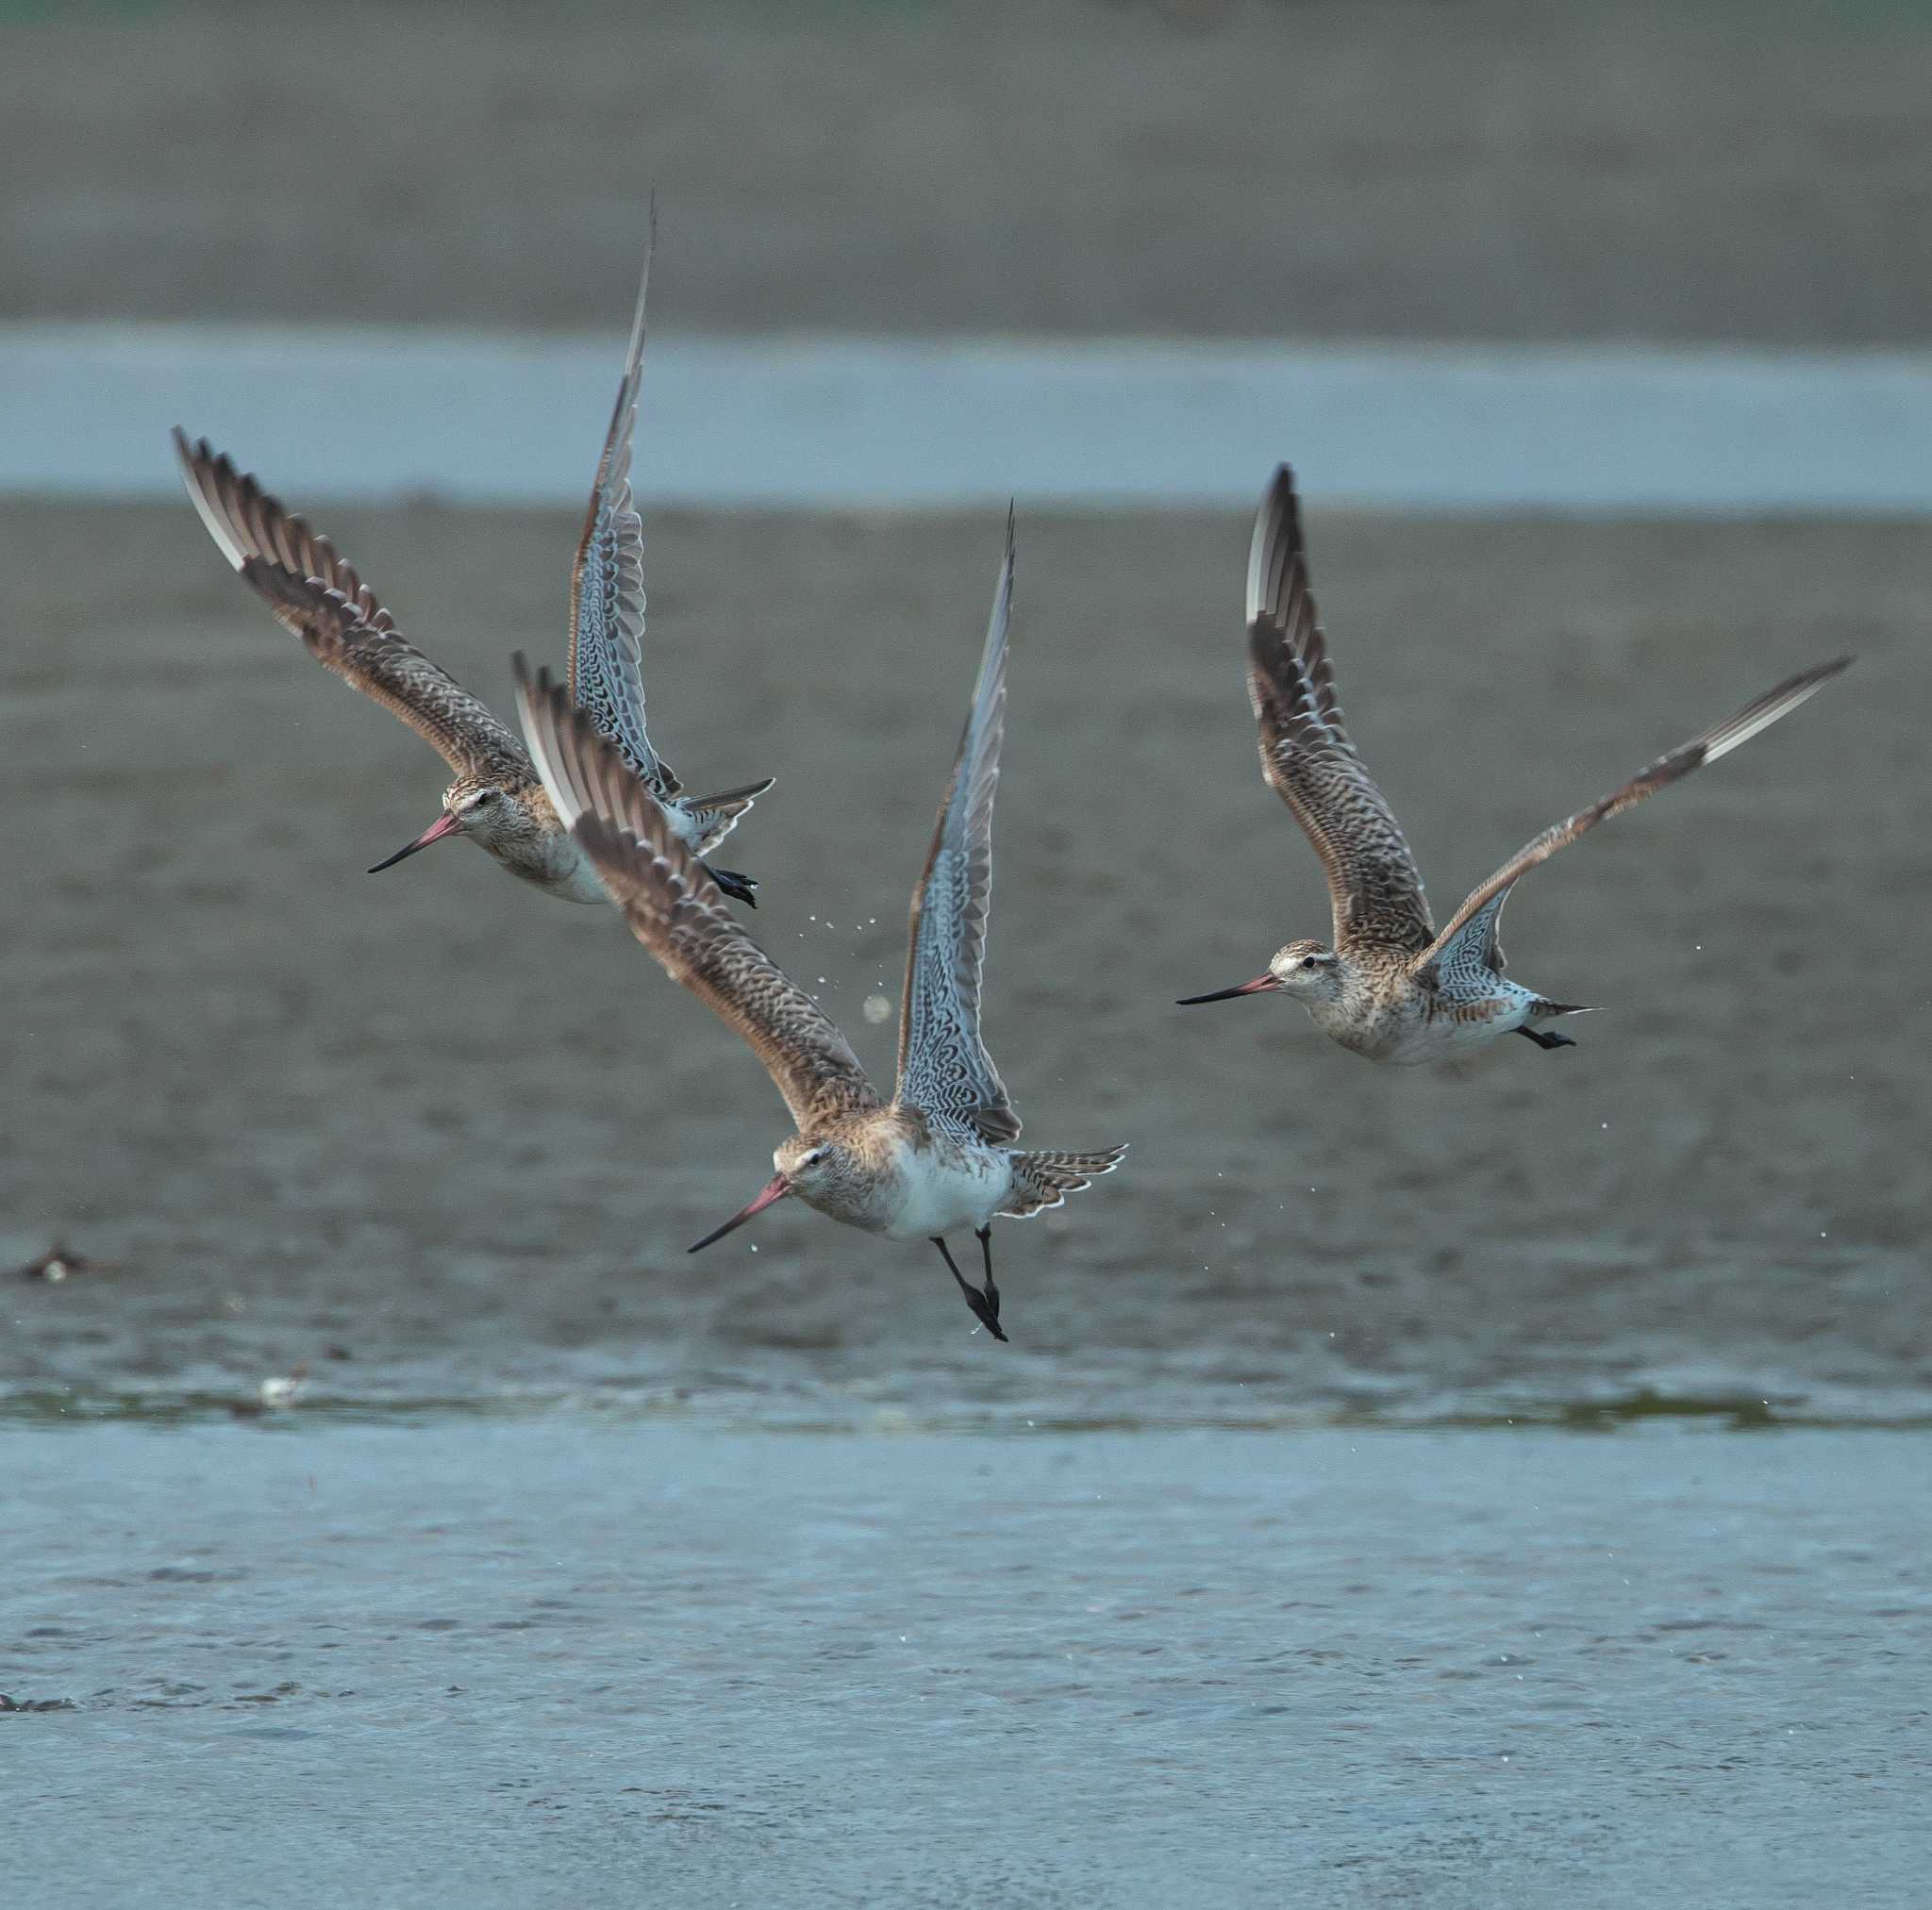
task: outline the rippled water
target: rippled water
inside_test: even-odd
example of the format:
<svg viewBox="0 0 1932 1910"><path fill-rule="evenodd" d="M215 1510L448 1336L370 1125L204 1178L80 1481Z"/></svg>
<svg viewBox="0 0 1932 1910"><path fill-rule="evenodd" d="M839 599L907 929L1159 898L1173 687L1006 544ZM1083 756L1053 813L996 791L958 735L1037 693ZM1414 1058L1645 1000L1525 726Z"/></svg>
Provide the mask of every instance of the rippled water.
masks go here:
<svg viewBox="0 0 1932 1910"><path fill-rule="evenodd" d="M1730 1419L1635 1425L1606 1437L1556 1430L785 1431L628 1409L399 1414L367 1424L300 1411L242 1421L181 1402L170 1417L10 1424L0 1691L25 1709L0 1718L11 1902L770 1904L1912 1902L1923 1901L1932 1566L1925 1546L1932 1436L1910 1431L1719 1431Z"/></svg>

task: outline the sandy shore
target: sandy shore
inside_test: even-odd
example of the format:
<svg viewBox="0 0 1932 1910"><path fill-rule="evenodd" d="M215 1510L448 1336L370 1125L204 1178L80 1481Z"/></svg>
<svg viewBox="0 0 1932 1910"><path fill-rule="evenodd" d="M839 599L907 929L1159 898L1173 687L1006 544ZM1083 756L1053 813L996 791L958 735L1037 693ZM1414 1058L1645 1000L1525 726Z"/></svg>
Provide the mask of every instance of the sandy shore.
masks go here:
<svg viewBox="0 0 1932 1910"><path fill-rule="evenodd" d="M308 1362L350 1388L442 1391L596 1379L1013 1402L1093 1413L1261 1411L1340 1399L1413 1406L1637 1386L1916 1400L1932 1376L1923 923L1932 868L1917 806L1932 568L1918 526L1606 527L1311 518L1318 576L1356 735L1402 813L1441 910L1529 833L1804 661L1849 647L1859 668L1782 727L1537 873L1510 911L1514 970L1559 996L1606 1005L1557 1055L1513 1041L1466 1076L1369 1068L1266 1001L1180 1012L1172 998L1247 977L1278 939L1325 925L1314 859L1256 773L1235 615L1246 525L1224 517L1025 522L988 1008L992 1043L1039 1145L1133 1141L1130 1169L1037 1226L1003 1230L1012 1352L975 1339L936 1261L783 1210L699 1259L681 1250L759 1185L785 1118L758 1064L650 964L611 914L548 904L458 843L377 879L361 872L433 816L441 766L407 731L323 675L222 569L186 509L9 508L4 589L7 972L0 1261L25 1260L58 1235L124 1271L8 1292L5 1383L194 1387ZM888 1071L891 1034L862 1020L867 995L897 997L906 899L957 734L997 553L997 522L673 515L651 525L651 709L668 754L697 783L782 777L731 849L767 885L758 930ZM558 643L567 520L425 511L330 525L425 647L503 706L510 648Z"/></svg>
<svg viewBox="0 0 1932 1910"><path fill-rule="evenodd" d="M1932 222L1924 80L1932 30L1925 9L1874 1L1822 8L1592 6L1582 0L1373 0L878 6L847 1L375 7L323 1L279 30L239 5L48 8L0 23L1 317L224 317L613 328L630 307L646 190L658 187L665 214L658 323L683 328L1739 340L1792 345L1923 343L1932 335Z"/></svg>

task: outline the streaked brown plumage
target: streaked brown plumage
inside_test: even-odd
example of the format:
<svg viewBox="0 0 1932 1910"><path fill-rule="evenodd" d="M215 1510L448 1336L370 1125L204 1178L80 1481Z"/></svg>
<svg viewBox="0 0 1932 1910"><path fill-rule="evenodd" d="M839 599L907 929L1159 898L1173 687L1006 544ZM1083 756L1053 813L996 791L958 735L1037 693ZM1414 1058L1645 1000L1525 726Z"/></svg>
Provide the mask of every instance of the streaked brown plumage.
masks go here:
<svg viewBox="0 0 1932 1910"><path fill-rule="evenodd" d="M332 673L391 711L441 754L458 777L536 781L526 752L484 705L400 635L394 618L331 542L203 440L192 444L177 427L173 438L189 493L210 535L276 618Z"/></svg>
<svg viewBox="0 0 1932 1910"><path fill-rule="evenodd" d="M384 869L447 835L467 834L511 872L563 899L591 904L606 900L602 885L560 825L521 743L486 707L400 634L391 614L332 544L203 440L192 443L176 428L174 440L188 492L208 530L230 563L326 669L391 710L441 754L455 774L437 822L376 869ZM625 364L573 569L571 676L573 688L598 725L650 785L685 838L702 855L716 847L773 779L691 799L650 742L644 721L641 653L644 605L641 520L633 506L629 474L641 373L650 262L647 251ZM757 886L747 877L718 870L727 891L752 904Z"/></svg>
<svg viewBox="0 0 1932 1910"><path fill-rule="evenodd" d="M560 686L517 660L519 710L526 739L556 808L602 876L636 936L670 974L707 1003L760 1057L784 1099L797 1131L774 1153L774 1177L753 1202L697 1246L706 1246L776 1200L792 1194L832 1218L886 1237L933 1239L975 1316L1003 1339L989 1245L993 1217L1024 1218L1058 1203L1119 1163L1122 1147L1085 1154L1011 1150L1021 1123L980 1037L979 1005L991 869L991 831L1005 706L1005 671L1012 581L1012 523L974 701L924 872L914 893L897 1090L882 1103L840 1030L752 939L668 822L661 806ZM986 1284L975 1289L958 1273L944 1235L970 1223L982 1246Z"/></svg>
<svg viewBox="0 0 1932 1910"><path fill-rule="evenodd" d="M1323 864L1331 900L1333 946L1305 939L1285 944L1256 981L1186 1000L1183 1005L1278 989L1294 995L1331 1038L1371 1059L1408 1063L1441 1058L1514 1030L1547 1048L1574 1044L1529 1024L1583 1010L1509 983L1496 930L1502 907L1516 880L1594 826L1730 751L1795 708L1854 659L1842 656L1793 675L1738 712L1657 759L1618 789L1539 835L1470 894L1440 935L1435 929L1419 872L1399 825L1343 727L1326 640L1310 589L1292 473L1282 466L1262 501L1251 542L1247 599L1250 698L1257 724L1263 775L1299 821Z"/></svg>

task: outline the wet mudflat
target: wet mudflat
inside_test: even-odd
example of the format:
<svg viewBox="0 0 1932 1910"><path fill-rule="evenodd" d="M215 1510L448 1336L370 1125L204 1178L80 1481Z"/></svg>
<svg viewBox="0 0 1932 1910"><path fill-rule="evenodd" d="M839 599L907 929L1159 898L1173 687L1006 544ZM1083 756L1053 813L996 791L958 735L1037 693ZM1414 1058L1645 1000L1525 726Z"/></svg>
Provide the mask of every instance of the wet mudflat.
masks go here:
<svg viewBox="0 0 1932 1910"><path fill-rule="evenodd" d="M1133 1144L1125 1168L1060 1212L998 1231L1011 1348L989 1350L929 1249L887 1247L782 1207L698 1257L683 1252L764 1181L785 1114L757 1060L654 966L610 912L548 903L460 842L365 875L435 814L443 765L392 719L327 677L231 577L185 507L11 506L0 527L25 560L1 578L0 869L11 1006L0 1050L0 1269L67 1242L117 1271L6 1287L0 1387L158 1400L239 1393L306 1365L318 1393L364 1400L724 1396L733 1413L841 1423L846 1400L924 1415L958 1403L1065 1421L1271 1419L1341 1407L1426 1418L1637 1394L1766 1401L1783 1417L1894 1420L1932 1411L1932 1284L1924 1278L1932 1012L1919 940L1932 873L1920 811L1932 553L1915 523L1435 522L1336 515L1309 505L1315 573L1357 739L1401 816L1441 912L1530 834L1804 662L1855 649L1859 664L1786 723L1533 873L1508 911L1511 972L1564 999L1605 1005L1556 1055L1509 1040L1460 1072L1371 1068L1268 999L1179 1010L1173 999L1247 978L1289 935L1327 931L1316 858L1258 774L1241 673L1240 584L1248 529L1241 513L1023 519L986 1024L1035 1146ZM998 512L920 518L655 512L649 527L651 716L688 780L779 779L732 847L764 887L755 930L888 1073L909 891L955 742L998 552ZM333 512L324 521L430 655L506 709L508 652L558 653L571 517L420 510Z"/></svg>

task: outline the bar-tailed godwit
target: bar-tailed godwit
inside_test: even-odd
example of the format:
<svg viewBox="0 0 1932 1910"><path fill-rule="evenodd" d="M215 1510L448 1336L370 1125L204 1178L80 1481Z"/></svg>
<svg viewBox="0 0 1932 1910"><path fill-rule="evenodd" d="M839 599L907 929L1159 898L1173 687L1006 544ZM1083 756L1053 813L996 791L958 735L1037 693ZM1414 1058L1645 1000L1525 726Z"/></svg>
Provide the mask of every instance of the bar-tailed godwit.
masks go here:
<svg viewBox="0 0 1932 1910"><path fill-rule="evenodd" d="M1082 1154L1012 1149L1022 1125L980 1034L981 981L991 875L991 821L1003 729L1014 549L1009 517L1008 544L973 703L924 872L914 891L895 1094L883 1103L840 1030L746 934L645 785L560 687L517 659L519 710L527 742L557 813L598 871L643 947L743 1038L770 1071L797 1128L774 1153L774 1176L739 1213L690 1249L696 1253L788 1195L860 1230L896 1239L926 1238L936 1245L976 1319L1004 1341L990 1241L994 1217L1025 1218L1051 1207L1119 1164L1124 1146ZM971 1225L982 1248L984 1285L975 1287L958 1271L945 1236Z"/></svg>
<svg viewBox="0 0 1932 1910"><path fill-rule="evenodd" d="M1310 589L1293 479L1280 467L1256 518L1247 583L1250 697L1258 725L1263 778L1280 794L1313 844L1326 875L1332 907L1332 945L1300 938L1279 948L1263 974L1245 984L1184 1000L1183 1006L1276 990L1300 1002L1319 1028L1341 1045L1373 1060L1410 1064L1445 1058L1515 1031L1546 1049L1575 1044L1536 1024L1587 1009L1552 1000L1507 979L1497 923L1507 897L1519 878L1597 824L1744 742L1792 710L1854 659L1840 656L1790 677L1729 718L1657 759L1621 788L1537 836L1471 893L1440 934L1434 926L1418 871L1401 829L1343 727L1327 647Z"/></svg>
<svg viewBox="0 0 1932 1910"><path fill-rule="evenodd" d="M393 619L334 546L203 440L192 444L178 427L173 436L188 492L206 527L233 568L262 596L276 618L330 671L397 715L441 754L455 773L437 822L370 872L379 872L445 837L467 836L512 873L564 900L593 904L608 900L601 882L556 815L525 750L506 726L398 632ZM693 799L653 746L645 727L641 642L644 623L641 522L632 501L629 473L641 365L650 260L647 253L625 368L574 568L570 682L572 691L666 810L672 828L700 855L715 849L773 778ZM732 871L710 872L724 891L755 906L756 882Z"/></svg>

